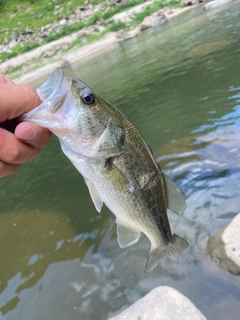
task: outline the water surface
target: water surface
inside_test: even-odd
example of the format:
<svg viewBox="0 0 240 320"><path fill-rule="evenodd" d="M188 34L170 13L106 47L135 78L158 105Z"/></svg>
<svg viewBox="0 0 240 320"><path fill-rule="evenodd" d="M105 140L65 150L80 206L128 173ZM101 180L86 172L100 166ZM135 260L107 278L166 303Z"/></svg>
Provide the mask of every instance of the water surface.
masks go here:
<svg viewBox="0 0 240 320"><path fill-rule="evenodd" d="M240 66L239 62L240 48L240 5L236 3L216 13L205 12L200 8L181 15L164 26L147 31L130 41L122 43L97 57L79 62L65 71L71 75L81 78L99 94L119 108L137 127L151 146L164 171L180 186L186 195L187 207L183 217L170 213L171 224L174 232L189 241L190 247L182 253L164 261L148 276L143 272L150 244L146 237L142 236L138 244L123 250L117 246L114 217L105 207L100 214L96 212L82 178L60 151L59 144L55 137L44 149L39 158L28 164L24 164L18 174L0 180L0 319L5 320L54 320L103 320L119 312L158 285L172 286L188 297L209 320L239 319L240 282L239 278L217 268L204 252L204 245L207 238L227 225L240 210Z"/></svg>

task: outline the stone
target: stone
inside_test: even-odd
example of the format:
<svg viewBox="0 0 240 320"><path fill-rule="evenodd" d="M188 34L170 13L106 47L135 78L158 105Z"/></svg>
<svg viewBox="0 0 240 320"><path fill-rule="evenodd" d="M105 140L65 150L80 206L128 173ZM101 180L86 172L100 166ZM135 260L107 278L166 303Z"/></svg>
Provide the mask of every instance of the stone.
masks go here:
<svg viewBox="0 0 240 320"><path fill-rule="evenodd" d="M9 39L6 37L5 37L2 43L4 46L9 44Z"/></svg>
<svg viewBox="0 0 240 320"><path fill-rule="evenodd" d="M173 14L173 10L170 8L166 7L165 6L164 11L167 15L169 15Z"/></svg>
<svg viewBox="0 0 240 320"><path fill-rule="evenodd" d="M69 49L70 45L66 43L61 46L61 50L65 51Z"/></svg>
<svg viewBox="0 0 240 320"><path fill-rule="evenodd" d="M86 36L86 32L82 31L81 31L77 33L77 38L81 39L85 37Z"/></svg>
<svg viewBox="0 0 240 320"><path fill-rule="evenodd" d="M137 301L127 309L123 311L118 315L111 318L109 320L164 320L206 320L206 318L189 299L178 291L173 288L165 286L161 286L152 290L142 298Z"/></svg>
<svg viewBox="0 0 240 320"><path fill-rule="evenodd" d="M53 13L53 15L57 16L61 14L61 10L55 10Z"/></svg>
<svg viewBox="0 0 240 320"><path fill-rule="evenodd" d="M15 40L16 42L18 38L16 34L11 34L10 36L10 40Z"/></svg>
<svg viewBox="0 0 240 320"><path fill-rule="evenodd" d="M157 26L162 24L168 21L164 13L160 12L157 12L157 13L150 15L152 16L145 17L143 21L140 25L140 31L143 31L149 28Z"/></svg>
<svg viewBox="0 0 240 320"><path fill-rule="evenodd" d="M235 275L240 275L240 231L239 233L240 227L240 212L231 222L227 227L213 236L208 239L207 246L207 251L211 258L220 268L225 270Z"/></svg>
<svg viewBox="0 0 240 320"><path fill-rule="evenodd" d="M53 50L49 50L45 52L43 56L44 58L47 57L52 57L55 53L55 51Z"/></svg>
<svg viewBox="0 0 240 320"><path fill-rule="evenodd" d="M8 45L10 49L14 47L18 44L16 40L13 39L13 41L12 39Z"/></svg>
<svg viewBox="0 0 240 320"><path fill-rule="evenodd" d="M234 0L213 0L215 1L208 2L208 3L204 5L204 9L207 10L209 10L219 6L227 4L233 1Z"/></svg>
<svg viewBox="0 0 240 320"><path fill-rule="evenodd" d="M32 34L35 32L27 27L24 32L26 33L24 34Z"/></svg>
<svg viewBox="0 0 240 320"><path fill-rule="evenodd" d="M181 3L182 6L190 6L195 4L198 2L195 0L182 0Z"/></svg>
<svg viewBox="0 0 240 320"><path fill-rule="evenodd" d="M23 34L20 34L17 41L18 41L18 43L24 42L24 40L25 38Z"/></svg>
<svg viewBox="0 0 240 320"><path fill-rule="evenodd" d="M104 20L101 18L100 18L96 21L96 25L103 25L104 24Z"/></svg>
<svg viewBox="0 0 240 320"><path fill-rule="evenodd" d="M45 38L49 36L50 36L50 32L48 31L44 31L41 36L43 37L41 38Z"/></svg>
<svg viewBox="0 0 240 320"><path fill-rule="evenodd" d="M58 67L61 68L69 68L71 65L69 61L67 60L63 60L59 65Z"/></svg>
<svg viewBox="0 0 240 320"><path fill-rule="evenodd" d="M121 3L121 4L123 7L127 7L129 4L129 0L122 0Z"/></svg>
<svg viewBox="0 0 240 320"><path fill-rule="evenodd" d="M119 1L121 0L110 0L110 5L117 5L117 3L121 2Z"/></svg>
<svg viewBox="0 0 240 320"><path fill-rule="evenodd" d="M61 25L61 26L66 24L67 22L67 20L66 19L62 19L61 21L60 19L59 25Z"/></svg>

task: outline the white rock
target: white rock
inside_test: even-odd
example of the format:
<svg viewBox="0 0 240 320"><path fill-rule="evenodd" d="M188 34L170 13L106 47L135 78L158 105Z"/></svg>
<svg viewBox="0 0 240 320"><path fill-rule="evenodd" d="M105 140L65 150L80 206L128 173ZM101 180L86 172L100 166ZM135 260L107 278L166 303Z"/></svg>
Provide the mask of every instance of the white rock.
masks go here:
<svg viewBox="0 0 240 320"><path fill-rule="evenodd" d="M108 320L111 320L174 320L206 320L205 316L203 315L189 299L176 290L170 287L165 286L161 286L152 290L146 295L140 299L131 306L122 312L118 315Z"/></svg>
<svg viewBox="0 0 240 320"><path fill-rule="evenodd" d="M68 22L67 21L66 19L62 19L61 21L60 19L59 25L64 25Z"/></svg>
<svg viewBox="0 0 240 320"><path fill-rule="evenodd" d="M207 245L208 252L212 260L216 262L219 267L231 273L236 275L240 275L240 231L239 233L240 227L240 212L231 222L227 227L213 236L209 238Z"/></svg>
<svg viewBox="0 0 240 320"><path fill-rule="evenodd" d="M234 0L215 0L213 1L212 1L204 5L204 9L207 10L208 10L212 9L221 5L227 4L233 1Z"/></svg>
<svg viewBox="0 0 240 320"><path fill-rule="evenodd" d="M154 27L162 24L168 21L164 13L160 12L157 13L153 14L150 16L145 17L144 19L140 25L140 30L143 31L151 27Z"/></svg>
<svg viewBox="0 0 240 320"><path fill-rule="evenodd" d="M13 39L13 40L10 41L9 46L10 49L17 45L17 41Z"/></svg>

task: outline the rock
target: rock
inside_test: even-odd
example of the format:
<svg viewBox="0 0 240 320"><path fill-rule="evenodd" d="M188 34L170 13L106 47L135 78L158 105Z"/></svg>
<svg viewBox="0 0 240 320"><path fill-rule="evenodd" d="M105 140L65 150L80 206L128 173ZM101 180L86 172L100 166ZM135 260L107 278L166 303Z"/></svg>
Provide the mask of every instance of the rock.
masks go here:
<svg viewBox="0 0 240 320"><path fill-rule="evenodd" d="M17 40L18 42L19 43L24 42L24 37L25 39L24 35L20 34Z"/></svg>
<svg viewBox="0 0 240 320"><path fill-rule="evenodd" d="M13 40L17 41L17 37L18 38L16 34L11 34L10 37L11 40Z"/></svg>
<svg viewBox="0 0 240 320"><path fill-rule="evenodd" d="M43 56L44 58L47 57L52 57L55 53L55 51L53 50L48 50L48 52L47 50Z"/></svg>
<svg viewBox="0 0 240 320"><path fill-rule="evenodd" d="M61 25L61 26L66 24L67 22L67 20L66 19L62 19L61 21L60 19L59 25Z"/></svg>
<svg viewBox="0 0 240 320"><path fill-rule="evenodd" d="M9 41L7 37L5 37L2 43L2 45L6 46L7 45L9 44Z"/></svg>
<svg viewBox="0 0 240 320"><path fill-rule="evenodd" d="M71 66L70 62L67 60L63 60L59 65L58 67L61 68L67 68Z"/></svg>
<svg viewBox="0 0 240 320"><path fill-rule="evenodd" d="M14 70L14 66L10 65L9 64L5 70L5 72L10 72Z"/></svg>
<svg viewBox="0 0 240 320"><path fill-rule="evenodd" d="M139 34L139 30L140 29L136 28L132 30L127 33L123 34L118 34L116 35L118 42L125 41L125 40L129 40L135 37Z"/></svg>
<svg viewBox="0 0 240 320"><path fill-rule="evenodd" d="M66 43L61 46L61 50L65 51L69 49L70 45Z"/></svg>
<svg viewBox="0 0 240 320"><path fill-rule="evenodd" d="M117 5L117 3L121 2L119 1L121 0L110 0L110 5Z"/></svg>
<svg viewBox="0 0 240 320"><path fill-rule="evenodd" d="M24 34L32 34L35 32L27 27L24 32Z"/></svg>
<svg viewBox="0 0 240 320"><path fill-rule="evenodd" d="M181 3L182 6L190 6L195 4L198 2L195 0L182 0Z"/></svg>
<svg viewBox="0 0 240 320"><path fill-rule="evenodd" d="M208 239L207 246L208 253L213 261L221 268L235 275L240 275L240 231L239 233L240 227L240 212L231 222L227 227L213 236Z"/></svg>
<svg viewBox="0 0 240 320"><path fill-rule="evenodd" d="M41 34L42 38L46 38L46 37L50 36L50 32L49 31L45 31Z"/></svg>
<svg viewBox="0 0 240 320"><path fill-rule="evenodd" d="M143 21L140 25L140 31L143 31L147 29L152 27L153 20L152 22L152 16L147 16L149 17L145 17Z"/></svg>
<svg viewBox="0 0 240 320"><path fill-rule="evenodd" d="M77 33L77 38L81 39L85 37L86 36L86 32L82 31L81 31Z"/></svg>
<svg viewBox="0 0 240 320"><path fill-rule="evenodd" d="M89 3L87 6L87 9L92 11L94 8L93 4Z"/></svg>
<svg viewBox="0 0 240 320"><path fill-rule="evenodd" d="M144 18L143 22L140 25L140 31L143 31L151 27L157 26L162 24L168 21L164 13L160 12L159 12Z"/></svg>
<svg viewBox="0 0 240 320"><path fill-rule="evenodd" d="M234 0L215 0L210 2L208 2L205 6L204 4L204 9L207 10L209 10L222 5L227 4L233 1Z"/></svg>
<svg viewBox="0 0 240 320"><path fill-rule="evenodd" d="M166 7L165 6L164 11L167 15L169 15L173 14L173 10L170 8Z"/></svg>
<svg viewBox="0 0 240 320"><path fill-rule="evenodd" d="M61 14L61 10L55 10L53 13L53 15L57 16Z"/></svg>
<svg viewBox="0 0 240 320"><path fill-rule="evenodd" d="M127 7L129 4L129 0L122 0L121 3L121 4L123 7Z"/></svg>
<svg viewBox="0 0 240 320"><path fill-rule="evenodd" d="M109 319L110 320L127 320L125 319L137 320L141 319L142 320L206 320L206 318L188 298L176 290L170 287L165 286L161 286L152 290L146 295L142 298L137 301L127 309L123 311L118 315Z"/></svg>
<svg viewBox="0 0 240 320"><path fill-rule="evenodd" d="M16 40L14 40L14 39L10 41L9 45L8 45L10 49L14 47L18 44Z"/></svg>
<svg viewBox="0 0 240 320"><path fill-rule="evenodd" d="M103 25L104 24L104 20L101 18L100 18L96 21L96 25Z"/></svg>

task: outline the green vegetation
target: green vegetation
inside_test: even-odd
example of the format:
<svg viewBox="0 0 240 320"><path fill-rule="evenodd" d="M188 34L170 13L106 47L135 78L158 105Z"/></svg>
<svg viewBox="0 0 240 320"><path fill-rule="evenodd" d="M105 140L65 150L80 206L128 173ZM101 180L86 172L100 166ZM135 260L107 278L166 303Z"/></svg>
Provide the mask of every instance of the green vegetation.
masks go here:
<svg viewBox="0 0 240 320"><path fill-rule="evenodd" d="M27 29L34 30L57 21L74 13L76 8L81 6L86 8L85 0L0 0L0 45L6 36L8 38L13 34L19 34ZM96 27L93 34L88 34L86 37L87 42L91 42L101 37L110 31L116 31L121 29L125 29L138 24L147 16L156 11L166 6L179 7L179 0L157 0L149 5L144 11L138 14L133 18L132 23L127 25L123 22L110 20L113 15L128 9L144 2L144 0L129 0L128 6L124 6L120 3L114 6L109 6L105 0L90 0L92 5L99 4L98 11L84 20L79 21L72 25L64 25L53 31L40 41L31 40L31 42L22 44L18 44L12 48L10 52L0 52L0 61L4 61L37 47L42 44L50 42L78 31L85 27L95 25L98 20L103 19L105 30L98 33ZM76 40L70 47L76 46L82 41Z"/></svg>
<svg viewBox="0 0 240 320"><path fill-rule="evenodd" d="M172 0L167 1L165 0L158 0L156 1L155 1L150 5L146 7L146 9L139 13L135 15L132 22L133 22L133 25L137 25L141 23L145 17L150 16L152 13L164 8L165 7L169 6L174 7L181 7L181 6L178 1Z"/></svg>

